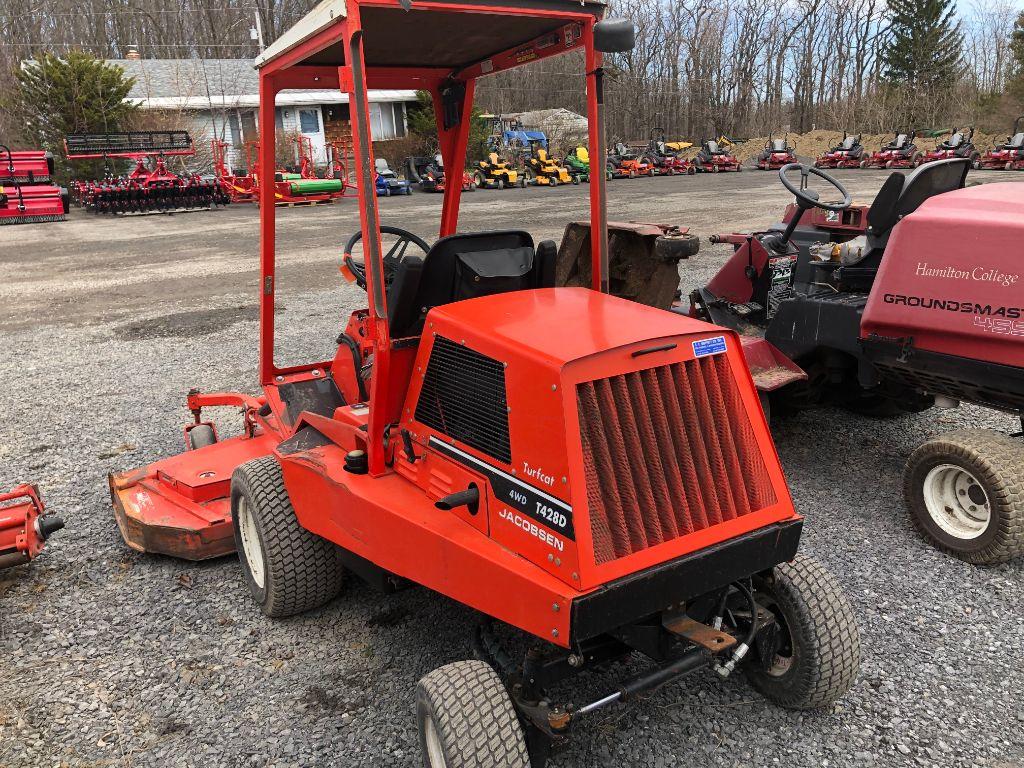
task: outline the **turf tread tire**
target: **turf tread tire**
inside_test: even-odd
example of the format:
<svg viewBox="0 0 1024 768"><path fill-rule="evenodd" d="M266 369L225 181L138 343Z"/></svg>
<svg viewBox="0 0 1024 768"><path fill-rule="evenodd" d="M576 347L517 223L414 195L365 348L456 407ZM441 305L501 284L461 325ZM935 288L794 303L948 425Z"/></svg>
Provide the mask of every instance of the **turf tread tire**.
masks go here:
<svg viewBox="0 0 1024 768"><path fill-rule="evenodd" d="M464 660L445 665L425 675L417 684L416 693L417 716L424 767L430 768L427 750L425 719L431 717L445 754L447 768L529 768L530 764L524 733L510 698L499 676L491 666L481 660Z"/></svg>
<svg viewBox="0 0 1024 768"><path fill-rule="evenodd" d="M343 571L336 546L300 526L284 484L281 468L275 457L269 456L252 460L238 467L233 474L231 487L233 522L236 544L251 591L265 614L276 619L298 614L320 607L336 597L342 587ZM237 496L247 494L251 514L255 517L264 557L265 582L262 590L255 586L245 562L236 510Z"/></svg>
<svg viewBox="0 0 1024 768"><path fill-rule="evenodd" d="M973 564L984 565L1001 564L1024 554L1024 444L1008 435L984 429L966 429L949 433L932 439L917 448L909 458L904 471L904 497L913 527L930 543L941 551ZM930 516L925 506L922 489L924 475L939 463L961 463L980 481L989 499L992 515L989 527L977 540L977 547L967 550L951 546L938 537L930 526Z"/></svg>
<svg viewBox="0 0 1024 768"><path fill-rule="evenodd" d="M756 665L756 660L744 667L751 685L773 703L786 708L804 710L826 707L847 692L852 685L859 669L861 657L860 637L852 609L834 576L812 558L798 554L793 561L774 567L770 584L759 587L758 592L768 591L777 602L786 619L801 654L783 676L773 677Z"/></svg>

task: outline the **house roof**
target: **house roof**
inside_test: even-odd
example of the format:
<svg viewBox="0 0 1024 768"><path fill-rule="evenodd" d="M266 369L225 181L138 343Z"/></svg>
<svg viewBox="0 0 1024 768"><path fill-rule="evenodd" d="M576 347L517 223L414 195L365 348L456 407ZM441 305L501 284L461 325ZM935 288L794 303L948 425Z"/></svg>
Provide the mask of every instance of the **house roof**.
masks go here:
<svg viewBox="0 0 1024 768"><path fill-rule="evenodd" d="M107 62L120 68L136 80L127 98L139 103L142 109L208 109L254 107L258 106L258 74L251 59L115 59ZM349 96L333 89L324 90L281 91L276 98L277 106L290 106L331 103L347 103ZM368 93L370 102L414 101L417 97L414 90L387 91L375 90Z"/></svg>

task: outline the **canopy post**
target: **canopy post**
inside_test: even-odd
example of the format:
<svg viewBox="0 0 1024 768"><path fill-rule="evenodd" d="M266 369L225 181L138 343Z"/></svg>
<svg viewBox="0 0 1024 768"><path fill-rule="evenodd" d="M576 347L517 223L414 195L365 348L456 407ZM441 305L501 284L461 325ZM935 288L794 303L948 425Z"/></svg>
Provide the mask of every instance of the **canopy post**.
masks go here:
<svg viewBox="0 0 1024 768"><path fill-rule="evenodd" d="M348 84L348 89L356 176L359 180L358 195L368 299L368 325L373 348L373 372L370 385L370 405L367 435L367 449L369 472L373 475L381 475L386 471L384 433L392 408L389 399L392 395L388 388L391 351L378 212L374 177L375 173L363 46L363 33L358 13L358 4L351 2L343 33L350 78L343 69L338 71L340 81Z"/></svg>
<svg viewBox="0 0 1024 768"><path fill-rule="evenodd" d="M457 231L460 202L462 191L462 177L465 166L475 86L475 79L463 81L441 83L431 91L439 140L439 147L445 168L445 185L440 230L440 237L449 236ZM464 86L462 98L446 110L445 95L447 89ZM451 121L458 116L457 122Z"/></svg>
<svg viewBox="0 0 1024 768"><path fill-rule="evenodd" d="M609 293L609 277L606 194L606 172L607 160L604 121L603 55L594 48L594 21L590 20L584 30L586 57L586 85L588 109L588 137L590 161L591 253L592 265L592 288L603 293Z"/></svg>
<svg viewBox="0 0 1024 768"><path fill-rule="evenodd" d="M275 339L275 236L276 192L275 177L276 165L275 150L276 126L275 121L276 97L279 87L271 74L261 72L259 80L259 110L258 114L260 142L258 151L260 223L260 346L259 351L260 380L262 385L267 385L272 381L277 369L274 361Z"/></svg>

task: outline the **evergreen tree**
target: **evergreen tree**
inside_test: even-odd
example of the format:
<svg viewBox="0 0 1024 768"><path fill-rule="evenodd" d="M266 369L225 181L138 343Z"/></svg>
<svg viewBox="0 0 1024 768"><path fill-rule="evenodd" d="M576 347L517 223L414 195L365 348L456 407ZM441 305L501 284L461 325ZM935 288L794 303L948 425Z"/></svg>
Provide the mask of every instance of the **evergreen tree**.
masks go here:
<svg viewBox="0 0 1024 768"><path fill-rule="evenodd" d="M80 51L72 51L60 56L47 53L23 63L15 73L15 86L0 106L9 110L21 126L24 137L31 145L52 151L57 159L63 157L63 138L69 134L126 130L128 122L137 110L137 105L125 101L135 80L125 76L122 69Z"/></svg>
<svg viewBox="0 0 1024 768"><path fill-rule="evenodd" d="M894 88L901 89L905 95L906 110L903 118L915 123L933 119L955 82L959 79L962 60L963 36L956 14L955 0L891 0L888 4L891 17L890 35L882 53L885 77ZM910 128L924 127L916 124Z"/></svg>

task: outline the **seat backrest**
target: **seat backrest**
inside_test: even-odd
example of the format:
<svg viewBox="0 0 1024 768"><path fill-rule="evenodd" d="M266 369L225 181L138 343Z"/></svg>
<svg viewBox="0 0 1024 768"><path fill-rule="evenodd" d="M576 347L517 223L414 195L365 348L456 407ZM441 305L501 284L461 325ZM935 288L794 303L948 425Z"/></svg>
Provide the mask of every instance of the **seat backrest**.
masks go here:
<svg viewBox="0 0 1024 768"><path fill-rule="evenodd" d="M913 212L930 197L964 187L967 174L971 166L970 158L955 158L924 164L906 176L897 172L890 175L877 195L867 215L870 237L876 239L885 238L898 221Z"/></svg>
<svg viewBox="0 0 1024 768"><path fill-rule="evenodd" d="M427 313L431 308L467 298L529 288L553 286L557 246L551 241L541 243L535 250L532 236L524 231L509 230L453 235L439 239L431 248L425 258L407 257L401 262L388 294L389 322L393 339L417 335L421 330Z"/></svg>
<svg viewBox="0 0 1024 768"><path fill-rule="evenodd" d="M853 149L855 145L859 143L859 135L855 136L849 136L845 137L841 145L842 149L847 150Z"/></svg>
<svg viewBox="0 0 1024 768"><path fill-rule="evenodd" d="M389 165L387 160L383 158L375 158L375 170L382 178L394 178L396 175Z"/></svg>
<svg viewBox="0 0 1024 768"><path fill-rule="evenodd" d="M537 149L537 158L541 163L547 162L548 158L546 150L542 149Z"/></svg>
<svg viewBox="0 0 1024 768"><path fill-rule="evenodd" d="M960 132L955 132L945 142L946 146L952 149L960 146L964 141L964 134Z"/></svg>
<svg viewBox="0 0 1024 768"><path fill-rule="evenodd" d="M576 156L578 160L584 163L589 163L589 153L586 147L577 147L576 152Z"/></svg>
<svg viewBox="0 0 1024 768"><path fill-rule="evenodd" d="M778 153L786 152L788 148L787 144L785 139L772 139L772 151Z"/></svg>
<svg viewBox="0 0 1024 768"><path fill-rule="evenodd" d="M706 147L707 151L711 154L720 154L721 152L718 142L714 141L710 141L706 143Z"/></svg>
<svg viewBox="0 0 1024 768"><path fill-rule="evenodd" d="M1006 144L1007 148L1019 148L1024 147L1024 132L1020 132L1012 136Z"/></svg>

